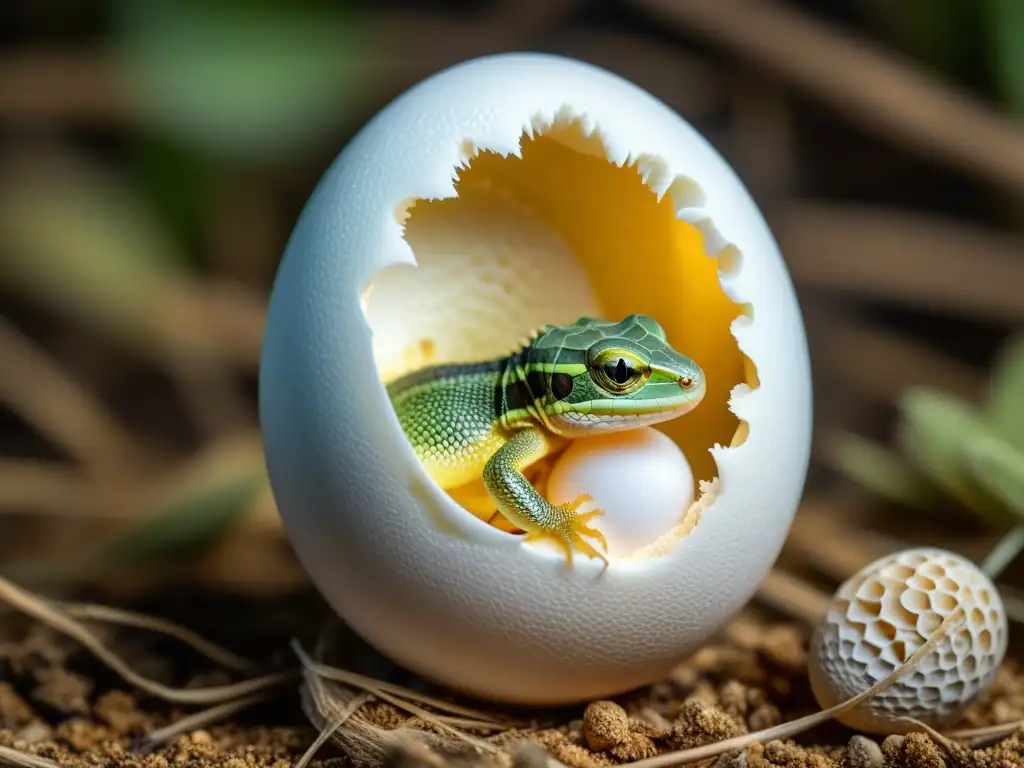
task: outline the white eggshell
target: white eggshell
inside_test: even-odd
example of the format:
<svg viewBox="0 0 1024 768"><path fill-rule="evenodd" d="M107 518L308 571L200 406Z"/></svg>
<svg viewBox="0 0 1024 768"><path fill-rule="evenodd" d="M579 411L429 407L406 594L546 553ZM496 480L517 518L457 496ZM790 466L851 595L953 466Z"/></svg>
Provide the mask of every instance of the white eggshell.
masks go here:
<svg viewBox="0 0 1024 768"><path fill-rule="evenodd" d="M694 477L682 452L668 436L650 427L577 440L559 457L548 480L547 497L555 504L568 503L584 493L593 498L579 507L581 514L600 508L604 514L593 521L607 537L609 558L624 557L637 550L652 544L678 524L694 499Z"/></svg>
<svg viewBox="0 0 1024 768"><path fill-rule="evenodd" d="M935 548L917 548L894 553L871 563L843 584L836 592L833 601L812 642L809 669L813 690L822 708L834 706L865 691L885 679L919 649L948 616L962 606L965 621L946 633L918 666L872 698L838 717L850 727L873 733L897 733L914 729L900 718L913 718L939 728L950 725L993 680L1006 652L1008 640L1007 618L998 590L978 567L961 555Z"/></svg>
<svg viewBox="0 0 1024 768"><path fill-rule="evenodd" d="M540 54L507 54L470 61L424 80L385 108L353 139L323 176L294 229L274 286L265 334L260 381L260 416L271 483L288 535L314 582L348 625L386 655L425 677L482 697L534 704L554 704L607 696L657 680L709 638L751 597L781 548L802 490L811 441L810 373L799 307L777 247L753 200L725 162L691 126L648 93L612 74L579 62ZM729 435L690 450L689 464L713 457L718 475L690 510L685 533L642 558L577 559L571 570L561 553L500 530L458 505L427 474L398 425L383 381L426 360L449 362L503 353L538 325L609 314L609 298L642 313L651 295L668 308L699 300L693 281L678 277L630 282L635 265L672 268L667 249L633 247L644 234L637 219L623 218L611 233L622 282L599 287L569 238L513 191L496 184L457 199L454 178L476 150L516 159L523 135L533 136L568 116L580 122L587 137L562 150L624 166L633 163L649 188L699 234L708 259L718 258L721 289L745 311L715 331L698 316L686 328L696 341L720 332L756 366L757 384L719 389L714 407L750 426L734 447ZM581 195L595 189L582 178L558 174L537 184L576 184ZM416 200L454 204L416 223ZM621 466L607 473L633 491L635 482ZM702 404L681 428L700 423ZM595 226L580 215L578 231ZM605 149L594 149L598 130Z"/></svg>

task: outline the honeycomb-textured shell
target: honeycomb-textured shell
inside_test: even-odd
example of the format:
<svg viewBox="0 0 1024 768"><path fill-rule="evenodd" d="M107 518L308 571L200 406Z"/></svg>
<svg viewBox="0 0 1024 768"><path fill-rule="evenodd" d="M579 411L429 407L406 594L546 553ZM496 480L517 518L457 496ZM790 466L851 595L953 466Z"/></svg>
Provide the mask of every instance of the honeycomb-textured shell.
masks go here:
<svg viewBox="0 0 1024 768"><path fill-rule="evenodd" d="M877 695L838 718L849 727L875 733L898 733L909 729L897 719L910 717L936 727L950 725L990 683L1006 653L1008 635L1007 618L996 586L971 562L956 554L938 549L922 548L901 551L872 562L837 589L829 609L812 640L809 668L812 687L821 708L829 708L864 691L886 678L921 647L944 619L962 605L966 619L946 634L918 666Z"/></svg>

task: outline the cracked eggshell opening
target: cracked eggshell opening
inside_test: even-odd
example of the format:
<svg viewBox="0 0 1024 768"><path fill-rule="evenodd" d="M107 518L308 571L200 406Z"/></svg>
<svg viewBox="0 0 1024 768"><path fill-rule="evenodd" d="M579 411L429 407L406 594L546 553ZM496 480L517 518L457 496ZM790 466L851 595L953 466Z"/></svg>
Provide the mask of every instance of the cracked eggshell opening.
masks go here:
<svg viewBox="0 0 1024 768"><path fill-rule="evenodd" d="M313 580L341 617L373 646L416 673L475 695L520 703L555 704L608 696L657 680L709 638L750 598L780 550L802 491L810 445L810 371L799 308L777 247L752 199L722 158L681 118L638 87L591 65L548 55L512 54L469 61L425 80L385 108L346 147L319 183L292 233L271 297L261 366L260 412L270 479L288 535ZM571 570L557 551L529 544L473 515L430 479L400 430L383 382L423 363L466 361L505 353L536 326L589 314L617 320L633 311L650 314L663 324L673 345L699 362L709 375L708 395L698 409L660 428L684 455L701 492L689 509L681 496L673 529L610 567L578 555Z"/></svg>

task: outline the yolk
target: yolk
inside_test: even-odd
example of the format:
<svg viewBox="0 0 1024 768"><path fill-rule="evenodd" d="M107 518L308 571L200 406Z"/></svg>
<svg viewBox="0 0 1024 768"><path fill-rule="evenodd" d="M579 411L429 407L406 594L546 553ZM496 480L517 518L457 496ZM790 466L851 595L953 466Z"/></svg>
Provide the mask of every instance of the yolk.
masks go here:
<svg viewBox="0 0 1024 768"><path fill-rule="evenodd" d="M606 160L599 136L585 137L574 124L561 124L535 138L523 137L521 158L483 151L459 172L455 188L463 200L501 186L529 204L568 245L585 270L607 319L618 319L632 313L647 313L662 324L672 345L702 366L708 381L706 398L696 410L659 427L683 449L698 480L712 480L718 472L708 449L716 443L726 446L741 443L748 431L727 408L731 389L742 381L756 388L757 376L752 362L740 352L729 326L744 310L724 294L718 280L719 263L704 252L701 233L691 224L676 219L669 193L659 201L634 166L620 167ZM451 201L418 201L411 217L429 216L431 209Z"/></svg>

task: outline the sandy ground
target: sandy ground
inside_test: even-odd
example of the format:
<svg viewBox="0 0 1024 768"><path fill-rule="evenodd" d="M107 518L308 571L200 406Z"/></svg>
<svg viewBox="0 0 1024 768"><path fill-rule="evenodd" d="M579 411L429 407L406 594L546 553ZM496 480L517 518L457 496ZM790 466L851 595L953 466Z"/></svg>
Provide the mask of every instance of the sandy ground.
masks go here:
<svg viewBox="0 0 1024 768"><path fill-rule="evenodd" d="M451 749L430 749L400 740L367 757L374 762L411 767L461 763L543 765L538 747L572 768L588 768L625 763L754 731L818 710L806 680L806 633L801 625L743 616L716 642L679 667L669 680L616 699L540 714L550 727L475 734L503 752L497 757L466 752L435 726L378 699L362 706L343 728L369 725L393 733L395 728L449 740ZM303 714L297 683L277 690L270 701L155 742L146 737L202 708L170 704L137 691L74 642L44 626L5 614L0 631L0 746L67 765L163 767L172 765L245 767L294 765L318 735ZM964 748L949 754L923 735L868 739L829 722L786 742L772 742L706 762L719 768L862 768L888 766L904 768L1007 768L1024 765L1024 742L1017 733L977 749ZM133 608L181 621L209 638L272 668L296 664L287 644L293 637L311 648L327 614L315 596L304 595L264 603L175 592L166 598ZM238 680L175 641L135 629L90 626L139 673L173 686L193 688ZM1006 662L991 690L968 711L959 727L975 728L1024 718L1024 676L1014 662ZM328 742L309 765L348 765L361 755ZM393 679L404 674L380 659L370 660ZM367 650L353 651L365 667Z"/></svg>

